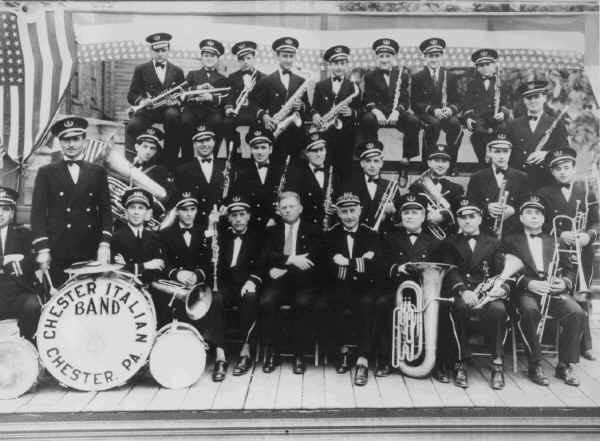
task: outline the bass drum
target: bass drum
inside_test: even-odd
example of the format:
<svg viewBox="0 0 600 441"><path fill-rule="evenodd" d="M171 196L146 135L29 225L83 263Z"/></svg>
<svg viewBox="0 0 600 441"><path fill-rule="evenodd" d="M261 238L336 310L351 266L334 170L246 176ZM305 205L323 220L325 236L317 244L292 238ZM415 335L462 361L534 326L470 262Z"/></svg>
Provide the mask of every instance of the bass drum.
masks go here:
<svg viewBox="0 0 600 441"><path fill-rule="evenodd" d="M62 385L84 391L102 391L123 385L146 364L156 333L156 315L152 299L136 277L125 272L106 272L95 274L80 274L69 279L48 302L43 308L37 331L37 345L43 365Z"/></svg>
<svg viewBox="0 0 600 441"><path fill-rule="evenodd" d="M190 386L198 381L205 370L207 345L198 330L188 323L175 321L160 328L150 355L149 365L150 371L155 380L163 387L171 389L178 389Z"/></svg>

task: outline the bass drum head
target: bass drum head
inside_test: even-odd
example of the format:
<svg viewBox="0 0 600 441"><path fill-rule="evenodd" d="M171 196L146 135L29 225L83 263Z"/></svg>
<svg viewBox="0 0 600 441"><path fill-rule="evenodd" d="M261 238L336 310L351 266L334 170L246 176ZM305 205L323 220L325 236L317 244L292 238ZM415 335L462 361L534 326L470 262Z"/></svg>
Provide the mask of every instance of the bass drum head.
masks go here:
<svg viewBox="0 0 600 441"><path fill-rule="evenodd" d="M0 339L20 338L20 330L18 326L18 319L5 319L0 321Z"/></svg>
<svg viewBox="0 0 600 441"><path fill-rule="evenodd" d="M197 382L204 372L206 361L206 344L196 329L186 323L173 323L161 328L158 334L150 356L149 363L150 371L153 377L161 386L171 389L178 389L190 386Z"/></svg>
<svg viewBox="0 0 600 441"><path fill-rule="evenodd" d="M34 346L26 340L21 338L0 340L0 399L11 399L16 398L27 392L37 383L41 370L39 362L38 354Z"/></svg>

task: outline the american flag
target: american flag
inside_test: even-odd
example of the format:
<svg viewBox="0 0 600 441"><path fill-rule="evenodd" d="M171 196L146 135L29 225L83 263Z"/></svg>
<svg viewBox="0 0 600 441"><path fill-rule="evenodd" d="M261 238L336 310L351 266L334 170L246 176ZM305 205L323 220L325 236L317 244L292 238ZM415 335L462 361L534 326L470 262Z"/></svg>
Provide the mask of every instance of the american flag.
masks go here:
<svg viewBox="0 0 600 441"><path fill-rule="evenodd" d="M0 132L9 157L18 162L28 157L42 139L58 108L72 75L76 58L76 46L71 13L60 10L44 10L34 7L31 13L19 13L5 10L0 12Z"/></svg>

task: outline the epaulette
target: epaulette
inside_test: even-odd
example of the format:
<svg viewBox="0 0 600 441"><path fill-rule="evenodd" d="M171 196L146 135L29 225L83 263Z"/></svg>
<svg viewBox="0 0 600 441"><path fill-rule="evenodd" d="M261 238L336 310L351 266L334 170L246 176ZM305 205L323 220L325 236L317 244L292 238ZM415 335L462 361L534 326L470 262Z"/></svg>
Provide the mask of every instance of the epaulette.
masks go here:
<svg viewBox="0 0 600 441"><path fill-rule="evenodd" d="M339 226L340 225L342 225L338 222L337 222L328 229L328 232L333 230L335 228Z"/></svg>

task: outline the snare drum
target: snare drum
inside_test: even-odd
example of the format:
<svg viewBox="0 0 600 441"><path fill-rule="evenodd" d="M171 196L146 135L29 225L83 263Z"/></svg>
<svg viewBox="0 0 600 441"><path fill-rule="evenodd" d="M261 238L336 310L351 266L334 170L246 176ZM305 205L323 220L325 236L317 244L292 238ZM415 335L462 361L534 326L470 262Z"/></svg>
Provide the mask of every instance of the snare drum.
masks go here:
<svg viewBox="0 0 600 441"><path fill-rule="evenodd" d="M205 370L207 345L198 330L188 323L174 321L159 330L150 355L149 364L150 371L155 380L163 387L173 389L185 388L197 382Z"/></svg>
<svg viewBox="0 0 600 441"><path fill-rule="evenodd" d="M76 275L65 283L43 308L37 330L37 345L43 366L63 385L85 391L100 391L123 385L146 364L156 333L156 315L150 295L133 275L121 272L107 272L105 273Z"/></svg>
<svg viewBox="0 0 600 441"><path fill-rule="evenodd" d="M17 332L17 335L0 337L0 399L10 399L18 397L32 389L37 383L42 371L42 367L39 361L38 353L33 345L26 339L19 337Z"/></svg>

